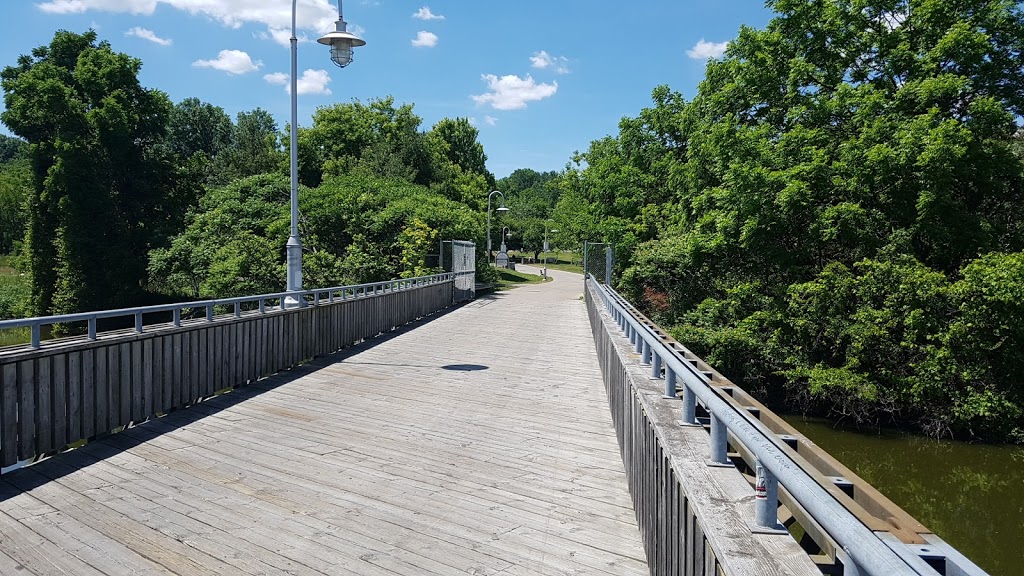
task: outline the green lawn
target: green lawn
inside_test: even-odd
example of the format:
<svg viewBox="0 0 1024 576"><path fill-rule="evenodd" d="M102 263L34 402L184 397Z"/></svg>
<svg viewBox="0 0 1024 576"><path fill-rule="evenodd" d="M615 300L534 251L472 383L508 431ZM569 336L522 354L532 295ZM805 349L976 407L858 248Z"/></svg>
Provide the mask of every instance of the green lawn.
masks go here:
<svg viewBox="0 0 1024 576"><path fill-rule="evenodd" d="M544 282L542 276L501 268L497 269L499 280L496 287L498 289L506 289L521 284L531 284Z"/></svg>
<svg viewBox="0 0 1024 576"><path fill-rule="evenodd" d="M7 256L0 256L0 320L25 316L25 302L29 299L30 289L29 277L20 273L13 267L13 257ZM5 346L26 343L30 341L30 331L26 327L16 329L0 330L0 346Z"/></svg>

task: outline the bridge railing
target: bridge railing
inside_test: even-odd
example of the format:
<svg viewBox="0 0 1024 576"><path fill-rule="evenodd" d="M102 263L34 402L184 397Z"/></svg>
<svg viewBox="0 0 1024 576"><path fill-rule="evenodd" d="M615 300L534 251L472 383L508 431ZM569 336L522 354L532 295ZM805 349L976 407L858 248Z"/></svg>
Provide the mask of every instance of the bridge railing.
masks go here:
<svg viewBox="0 0 1024 576"><path fill-rule="evenodd" d="M9 320L0 321L0 330L30 327L32 348L39 349L42 344L42 329L46 326L86 322L87 326L87 339L94 340L98 339L97 320L130 317L134 317L135 333L145 332L144 316L171 313L173 326L181 326L183 310L204 310L206 321L215 322L215 310L219 307L232 307L234 317L241 317L245 304L255 305L260 314L280 305L302 307L355 298L430 284L449 281L454 277L450 272L437 275L292 292L286 292L218 299L214 299L140 307Z"/></svg>
<svg viewBox="0 0 1024 576"><path fill-rule="evenodd" d="M697 415L698 402L708 415L710 438L707 466L733 467L729 447L754 460L754 506L750 526L754 533L776 533L788 538L788 532L778 522L780 484L794 513L798 507L809 532L817 529L834 544L833 551L846 575L983 575L983 571L935 535L927 534L924 544L906 544L889 531L874 529L850 509L852 504L823 485L821 475L814 472L789 444L790 438L780 437L755 416L756 410L738 404L731 396L732 387L712 385L713 375L698 358L670 344L670 338L640 314L611 287L601 284L591 275L587 280L586 294L600 354L611 354L616 344L606 340L609 350L602 351L600 333L616 331L628 340L628 349L639 356L640 364L650 366L649 378L664 381L663 402L679 401L678 391L682 393L677 424L694 427L703 425ZM638 510L656 508L653 513L658 518L668 518L674 512L660 509L667 502L656 495L652 502L631 484ZM673 537L668 523L641 527L645 538L660 541ZM602 304L612 326L599 326L597 322L604 322L594 302ZM659 559L650 555L656 546L648 550L653 572ZM624 457L636 460L623 445ZM655 473L649 470L640 472L639 477ZM620 420L629 419L616 417L616 426L621 428ZM655 463L641 463L641 466L655 467ZM603 355L602 368L609 370ZM619 429L621 443L625 431Z"/></svg>
<svg viewBox="0 0 1024 576"><path fill-rule="evenodd" d="M447 274L296 292L270 294L0 322L0 328L30 326L36 335L33 344L0 349L0 467L11 467L167 413L288 368L314 357L328 354L452 306L454 277ZM90 323L89 335L40 342L37 335L42 326L84 321ZM96 319L128 316L135 317L135 328L96 334ZM173 321L143 325L143 315L172 313ZM206 311L204 316L181 319L183 309Z"/></svg>

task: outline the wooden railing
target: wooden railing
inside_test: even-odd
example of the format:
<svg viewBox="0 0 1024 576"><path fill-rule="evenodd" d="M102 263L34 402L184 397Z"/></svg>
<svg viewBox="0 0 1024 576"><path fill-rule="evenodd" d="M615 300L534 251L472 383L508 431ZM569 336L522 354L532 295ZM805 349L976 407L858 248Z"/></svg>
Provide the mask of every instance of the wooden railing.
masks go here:
<svg viewBox="0 0 1024 576"><path fill-rule="evenodd" d="M315 299L317 303L288 309L237 310L234 314L170 323L142 330L104 334L95 340L87 337L50 342L37 349L27 347L0 351L0 466L8 467L185 407L226 389L237 387L296 365L307 359L333 352L453 305L453 283L450 274L429 283L396 282L392 289L354 294L343 300Z"/></svg>

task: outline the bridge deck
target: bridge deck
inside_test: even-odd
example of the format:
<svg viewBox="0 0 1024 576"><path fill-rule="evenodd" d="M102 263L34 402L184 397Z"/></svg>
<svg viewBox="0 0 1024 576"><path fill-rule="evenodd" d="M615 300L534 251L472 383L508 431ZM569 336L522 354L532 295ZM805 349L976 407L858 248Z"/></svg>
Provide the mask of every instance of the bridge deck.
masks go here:
<svg viewBox="0 0 1024 576"><path fill-rule="evenodd" d="M402 331L329 357L3 477L0 481L0 574L106 574L253 575L257 574L406 575L435 574L647 574L647 570L601 381L577 275L555 273L556 282L521 288L479 300L415 328Z"/></svg>

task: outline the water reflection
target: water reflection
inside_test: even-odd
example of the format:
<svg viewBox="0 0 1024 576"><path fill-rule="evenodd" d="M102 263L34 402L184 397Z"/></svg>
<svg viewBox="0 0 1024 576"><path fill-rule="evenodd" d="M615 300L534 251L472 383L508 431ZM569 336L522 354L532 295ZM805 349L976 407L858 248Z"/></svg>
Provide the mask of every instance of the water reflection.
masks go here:
<svg viewBox="0 0 1024 576"><path fill-rule="evenodd" d="M992 575L1024 575L1024 447L975 445L958 442L933 440L891 431L869 432L833 429L831 424L818 420L805 420L798 416L786 420L957 549Z"/></svg>

